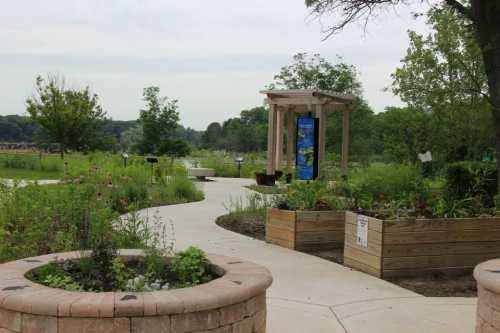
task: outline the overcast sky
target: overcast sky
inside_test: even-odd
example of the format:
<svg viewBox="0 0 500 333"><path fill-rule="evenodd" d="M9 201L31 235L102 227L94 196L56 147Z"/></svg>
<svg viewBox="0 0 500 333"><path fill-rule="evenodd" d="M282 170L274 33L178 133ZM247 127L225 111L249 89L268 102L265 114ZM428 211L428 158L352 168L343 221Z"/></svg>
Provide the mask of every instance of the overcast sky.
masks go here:
<svg viewBox="0 0 500 333"><path fill-rule="evenodd" d="M400 99L381 89L390 85L390 75L398 65L408 46L407 29L425 31L424 19L414 20L409 13L415 9L401 8L396 12L385 13L369 25L366 34L362 25L355 25L326 41L322 41L321 23L309 16L303 0L190 0L49 0L0 0L1 7L0 16L0 114L25 114L25 99L32 93L36 74L63 74L70 87L88 86L100 96L104 108L113 119L126 120L136 119L142 104L142 88L154 85L160 86L162 95L179 99L181 124L203 130L211 121L221 121L237 115L241 110L263 104L263 97L258 92L272 81L273 76L283 66L289 64L293 55L298 52L318 53L334 62L336 53L358 68L364 91L364 96L377 113L390 105L401 105Z"/></svg>

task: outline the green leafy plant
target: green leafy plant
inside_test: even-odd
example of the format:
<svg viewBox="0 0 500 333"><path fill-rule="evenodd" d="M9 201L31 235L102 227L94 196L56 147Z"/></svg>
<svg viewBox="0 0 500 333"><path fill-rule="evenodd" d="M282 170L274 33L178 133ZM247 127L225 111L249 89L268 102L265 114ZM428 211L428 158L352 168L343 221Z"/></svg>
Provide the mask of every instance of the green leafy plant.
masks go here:
<svg viewBox="0 0 500 333"><path fill-rule="evenodd" d="M189 247L187 250L178 252L172 261L171 268L171 273L175 275L177 280L177 287L190 287L210 280L211 276L208 270L208 260L203 251L195 247Z"/></svg>

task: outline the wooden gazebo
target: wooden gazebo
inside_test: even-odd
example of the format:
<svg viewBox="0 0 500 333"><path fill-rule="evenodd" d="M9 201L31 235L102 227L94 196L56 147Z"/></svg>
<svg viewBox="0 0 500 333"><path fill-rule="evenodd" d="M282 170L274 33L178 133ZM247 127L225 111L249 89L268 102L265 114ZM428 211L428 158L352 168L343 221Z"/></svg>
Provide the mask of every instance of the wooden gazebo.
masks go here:
<svg viewBox="0 0 500 333"><path fill-rule="evenodd" d="M295 123L296 115L302 113L311 113L317 118L319 118L319 160L320 170L325 155L326 121L328 112L339 111L343 112L343 129L341 170L343 175L347 175L349 140L349 115L353 108L354 96L316 90L265 90L260 92L267 96L265 103L269 106L268 123L267 164L266 175L274 175L276 170L282 170L281 165L283 158L283 147L285 127L284 124L284 115L287 114L287 146L286 150L287 156L287 173L293 173L294 157Z"/></svg>

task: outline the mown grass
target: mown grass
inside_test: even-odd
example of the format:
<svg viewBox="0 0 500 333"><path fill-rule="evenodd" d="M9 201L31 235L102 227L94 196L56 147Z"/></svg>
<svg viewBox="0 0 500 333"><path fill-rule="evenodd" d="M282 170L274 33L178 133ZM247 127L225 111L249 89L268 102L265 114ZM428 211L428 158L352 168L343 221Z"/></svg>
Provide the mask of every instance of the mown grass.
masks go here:
<svg viewBox="0 0 500 333"><path fill-rule="evenodd" d="M238 169L238 164L234 161L238 157L242 157L243 161L241 165L241 178L254 178L256 172L261 172L265 170L265 156L261 153L245 153L239 154L222 151L211 151L201 150L193 153L190 157L194 164L200 167L211 168L215 170L216 177L222 177L235 178L240 176L240 173Z"/></svg>

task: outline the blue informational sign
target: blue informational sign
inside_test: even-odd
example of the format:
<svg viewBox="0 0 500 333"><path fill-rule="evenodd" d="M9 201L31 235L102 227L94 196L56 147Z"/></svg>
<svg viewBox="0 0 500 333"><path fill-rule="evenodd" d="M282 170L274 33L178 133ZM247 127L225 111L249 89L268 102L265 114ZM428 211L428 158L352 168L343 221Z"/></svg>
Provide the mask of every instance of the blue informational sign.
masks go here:
<svg viewBox="0 0 500 333"><path fill-rule="evenodd" d="M317 177L318 173L318 119L309 117L297 117L296 150L296 164L299 179L304 180L313 180Z"/></svg>

